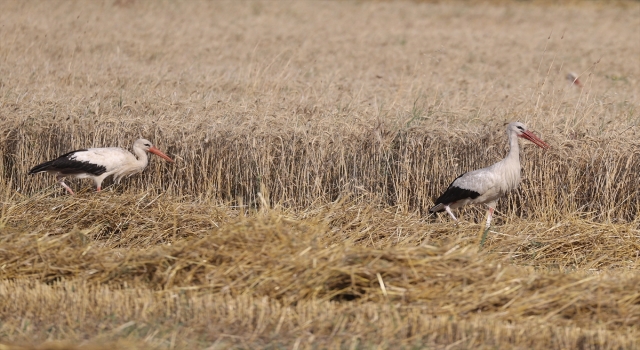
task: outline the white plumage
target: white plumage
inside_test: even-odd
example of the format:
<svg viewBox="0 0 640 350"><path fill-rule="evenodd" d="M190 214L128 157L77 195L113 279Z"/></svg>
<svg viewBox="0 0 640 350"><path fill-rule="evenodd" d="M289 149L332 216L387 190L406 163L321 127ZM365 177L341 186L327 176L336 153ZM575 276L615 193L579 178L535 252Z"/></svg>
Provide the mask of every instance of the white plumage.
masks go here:
<svg viewBox="0 0 640 350"><path fill-rule="evenodd" d="M451 210L470 204L485 204L489 207L486 226L490 226L491 219L498 199L502 197L508 192L517 188L521 180L518 137L522 137L542 148L549 148L547 144L531 132L520 122L513 122L507 125L507 132L510 148L508 155L502 160L488 167L465 173L454 180L447 189L435 202L435 206L429 210L433 213L445 211L456 221L457 221Z"/></svg>
<svg viewBox="0 0 640 350"><path fill-rule="evenodd" d="M113 175L116 183L124 177L143 171L149 163L147 152L155 154L173 163L173 160L155 147L147 139L139 139L134 142L133 147L135 155L121 148L116 147L100 148L91 148L78 150L67 153L53 160L37 165L30 170L29 174L45 172L55 175L57 180L70 194L74 194L70 187L64 182L64 178L90 178L94 180L97 192L101 190L101 184L106 177Z"/></svg>

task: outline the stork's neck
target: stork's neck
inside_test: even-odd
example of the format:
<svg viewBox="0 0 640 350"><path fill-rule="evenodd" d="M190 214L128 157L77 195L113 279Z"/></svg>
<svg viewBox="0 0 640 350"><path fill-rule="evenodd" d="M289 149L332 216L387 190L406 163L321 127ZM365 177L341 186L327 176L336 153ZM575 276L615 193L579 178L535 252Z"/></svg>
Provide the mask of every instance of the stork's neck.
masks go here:
<svg viewBox="0 0 640 350"><path fill-rule="evenodd" d="M520 160L519 159L519 147L518 136L513 132L508 132L508 136L510 149L509 152L505 158L505 161L512 162L516 162L519 164Z"/></svg>
<svg viewBox="0 0 640 350"><path fill-rule="evenodd" d="M140 148L134 146L133 151L136 156L137 160L135 166L140 168L143 169L148 165L149 159L147 153L147 152Z"/></svg>
<svg viewBox="0 0 640 350"><path fill-rule="evenodd" d="M508 132L508 136L510 149L506 157L501 161L492 166L495 173L498 174L501 180L498 185L499 189L498 191L503 194L516 188L517 188L521 178L520 171L519 146L518 138L515 132Z"/></svg>

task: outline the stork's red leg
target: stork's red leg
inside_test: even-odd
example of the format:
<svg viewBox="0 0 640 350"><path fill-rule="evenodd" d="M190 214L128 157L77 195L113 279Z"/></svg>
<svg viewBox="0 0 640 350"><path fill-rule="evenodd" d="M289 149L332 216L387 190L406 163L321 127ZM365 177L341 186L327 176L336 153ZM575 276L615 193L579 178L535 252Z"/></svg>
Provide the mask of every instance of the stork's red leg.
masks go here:
<svg viewBox="0 0 640 350"><path fill-rule="evenodd" d="M457 222L458 221L457 219L452 212L449 206L447 205L445 205L445 209L448 214L453 218L453 220Z"/></svg>
<svg viewBox="0 0 640 350"><path fill-rule="evenodd" d="M494 213L494 208L489 206L488 211L486 226L487 230L490 226L490 224L492 219L493 211Z"/></svg>
<svg viewBox="0 0 640 350"><path fill-rule="evenodd" d="M70 195L74 195L74 193L70 187L64 182L64 177L57 176L59 177L56 178L60 185L64 187L70 194Z"/></svg>

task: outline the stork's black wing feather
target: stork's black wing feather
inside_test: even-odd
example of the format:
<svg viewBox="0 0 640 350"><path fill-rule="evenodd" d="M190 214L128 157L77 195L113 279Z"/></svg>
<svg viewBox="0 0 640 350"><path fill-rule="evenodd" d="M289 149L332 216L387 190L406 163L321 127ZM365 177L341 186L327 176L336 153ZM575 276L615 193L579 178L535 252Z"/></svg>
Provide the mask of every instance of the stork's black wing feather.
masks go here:
<svg viewBox="0 0 640 350"><path fill-rule="evenodd" d="M454 185L455 181L466 174L466 173L459 176L452 182L444 193L436 199L434 207L429 212L440 212L444 210L444 207L434 210L441 204L447 205L463 199L474 199L480 196L480 193L475 191L458 187Z"/></svg>
<svg viewBox="0 0 640 350"><path fill-rule="evenodd" d="M106 172L106 168L104 166L84 161L79 161L74 159L73 155L78 152L83 152L88 150L86 149L81 149L66 153L57 158L35 166L29 171L29 175L45 171L54 171L66 175L86 173L91 175L98 176Z"/></svg>

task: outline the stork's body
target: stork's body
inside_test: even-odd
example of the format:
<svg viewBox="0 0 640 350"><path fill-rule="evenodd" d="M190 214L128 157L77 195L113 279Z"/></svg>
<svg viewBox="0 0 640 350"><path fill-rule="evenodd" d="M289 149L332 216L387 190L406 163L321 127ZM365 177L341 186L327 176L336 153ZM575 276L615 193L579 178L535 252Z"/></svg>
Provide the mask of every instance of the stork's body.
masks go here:
<svg viewBox="0 0 640 350"><path fill-rule="evenodd" d="M119 182L124 177L143 171L149 163L147 152L155 154L173 163L173 160L152 145L150 141L144 139L140 139L134 142L133 149L135 155L121 148L115 147L81 149L67 153L53 160L37 165L30 170L29 175L41 172L47 172L56 176L57 180L70 194L74 194L71 188L64 182L64 178L92 178L96 186L96 190L100 191L103 180L109 176L114 175L115 182Z"/></svg>
<svg viewBox="0 0 640 350"><path fill-rule="evenodd" d="M510 149L508 155L502 160L488 167L465 173L461 175L452 182L447 189L435 202L435 206L429 210L433 213L447 211L453 219L457 221L451 210L470 204L485 204L489 207L486 225L488 228L498 199L502 197L508 192L517 188L521 180L520 168L519 147L518 138L522 137L542 148L549 148L547 144L532 133L520 122L512 122L507 127L507 131Z"/></svg>

